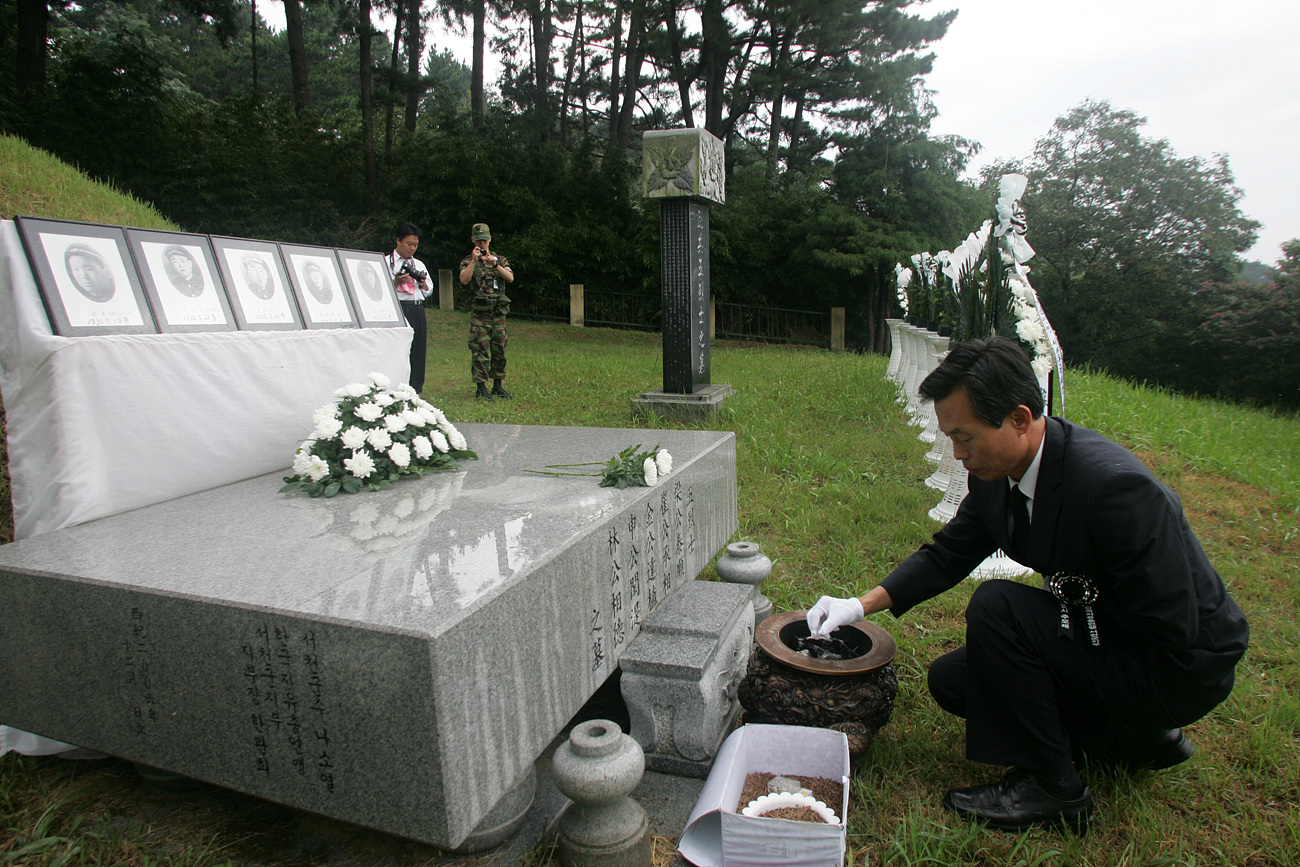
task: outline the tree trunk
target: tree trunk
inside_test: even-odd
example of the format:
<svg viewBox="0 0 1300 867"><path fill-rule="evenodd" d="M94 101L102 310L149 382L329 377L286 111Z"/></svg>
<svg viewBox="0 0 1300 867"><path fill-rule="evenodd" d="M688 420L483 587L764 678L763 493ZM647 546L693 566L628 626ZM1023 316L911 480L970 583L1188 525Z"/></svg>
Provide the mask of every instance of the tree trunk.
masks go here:
<svg viewBox="0 0 1300 867"><path fill-rule="evenodd" d="M49 13L47 0L17 0L16 88L19 94L41 89L45 85L48 53L48 35Z"/></svg>
<svg viewBox="0 0 1300 867"><path fill-rule="evenodd" d="M570 104L578 52L578 46L584 39L584 0L578 0L575 8L574 29L565 61L564 80L561 94L560 115L560 139L562 144L567 144L569 135Z"/></svg>
<svg viewBox="0 0 1300 867"><path fill-rule="evenodd" d="M472 125L476 128L484 127L485 120L484 75L484 59L486 0L478 0L473 10L472 56L471 77L471 92L470 96Z"/></svg>
<svg viewBox="0 0 1300 867"><path fill-rule="evenodd" d="M785 73L788 67L789 51L789 35L785 34L779 37L780 45L772 64L774 85L773 86L771 114L767 155L770 176L775 177L779 162L779 150L782 119Z"/></svg>
<svg viewBox="0 0 1300 867"><path fill-rule="evenodd" d="M302 0L284 0L286 20L286 34L291 72L292 93L295 112L300 116L310 108L309 71L305 40Z"/></svg>
<svg viewBox="0 0 1300 867"><path fill-rule="evenodd" d="M258 17L256 0L251 0L250 7L250 30L252 74L251 79L252 91L254 95L259 94L258 77L257 36L259 16Z"/></svg>
<svg viewBox="0 0 1300 867"><path fill-rule="evenodd" d="M688 72L682 61L684 53L682 46L682 31L678 17L678 8L674 2L666 12L664 22L669 34L669 55L667 59L672 77L678 88L682 119L686 128L695 128L690 90L697 72Z"/></svg>
<svg viewBox="0 0 1300 867"><path fill-rule="evenodd" d="M536 4L530 12L532 18L534 79L535 91L534 104L539 139L544 142L551 141L553 127L550 104L550 86L552 69L550 59L550 51L553 35L552 9L551 0L536 0Z"/></svg>
<svg viewBox="0 0 1300 867"><path fill-rule="evenodd" d="M612 28L613 38L610 61L609 104L609 136L611 140L616 140L618 119L620 115L620 103L621 93L619 73L623 50L622 35L622 13L623 7L621 2L615 2L615 15Z"/></svg>
<svg viewBox="0 0 1300 867"><path fill-rule="evenodd" d="M724 138L723 119L727 64L730 47L730 31L724 15L724 0L704 0L701 16L702 34L701 61L703 69L705 96L705 129L719 138Z"/></svg>
<svg viewBox="0 0 1300 867"><path fill-rule="evenodd" d="M387 81L385 105L384 166L391 161L397 88L399 86L397 69L400 56L401 35L404 29L404 16L407 8L405 3L397 3L395 10L395 19Z"/></svg>
<svg viewBox="0 0 1300 867"><path fill-rule="evenodd" d="M632 121L640 85L640 72L645 54L645 17L644 0L634 0L629 21L622 103L618 118L616 141L617 147L624 152L630 143Z"/></svg>
<svg viewBox="0 0 1300 867"><path fill-rule="evenodd" d="M407 100L404 119L404 128L409 132L415 132L419 109L425 90L425 80L422 75L422 59L424 47L424 38L423 23L420 12L421 0L410 0L410 6L407 16L407 71L408 81Z"/></svg>
<svg viewBox="0 0 1300 867"><path fill-rule="evenodd" d="M360 0L357 19L358 33L363 147L368 209L372 212L378 207L378 175L374 145L373 66L371 46L372 31L371 16L371 0Z"/></svg>

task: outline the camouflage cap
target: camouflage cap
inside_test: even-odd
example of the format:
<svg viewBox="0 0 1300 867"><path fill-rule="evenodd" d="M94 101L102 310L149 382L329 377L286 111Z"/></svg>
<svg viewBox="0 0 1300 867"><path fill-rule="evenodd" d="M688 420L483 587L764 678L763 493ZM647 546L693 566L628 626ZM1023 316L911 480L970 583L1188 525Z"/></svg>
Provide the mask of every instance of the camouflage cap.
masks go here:
<svg viewBox="0 0 1300 867"><path fill-rule="evenodd" d="M491 233L489 227L486 223L475 223L472 228L471 233L471 240L475 241L480 240L491 240Z"/></svg>

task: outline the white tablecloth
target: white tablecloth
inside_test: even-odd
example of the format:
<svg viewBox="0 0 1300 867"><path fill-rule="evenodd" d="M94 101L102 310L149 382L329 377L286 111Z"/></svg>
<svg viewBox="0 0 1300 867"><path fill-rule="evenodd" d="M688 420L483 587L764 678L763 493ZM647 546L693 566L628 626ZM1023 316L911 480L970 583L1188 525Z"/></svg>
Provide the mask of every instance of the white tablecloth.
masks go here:
<svg viewBox="0 0 1300 867"><path fill-rule="evenodd" d="M15 224L0 220L0 390L3 394L16 539L22 539L289 467L297 444L310 433L312 411L333 399L334 390L348 382L365 381L371 370L387 374L395 383L409 380L410 327L388 328L64 337L54 336ZM27 743L16 730L0 728L0 754L10 747L33 754L54 751L50 744Z"/></svg>

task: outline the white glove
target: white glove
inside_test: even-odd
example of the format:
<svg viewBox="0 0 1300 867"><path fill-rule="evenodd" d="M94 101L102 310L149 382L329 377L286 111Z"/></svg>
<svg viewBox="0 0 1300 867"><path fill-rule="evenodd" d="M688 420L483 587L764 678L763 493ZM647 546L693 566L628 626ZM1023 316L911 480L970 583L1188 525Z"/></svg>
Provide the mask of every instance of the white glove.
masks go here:
<svg viewBox="0 0 1300 867"><path fill-rule="evenodd" d="M822 596L814 606L807 612L806 618L811 636L826 637L839 628L864 618L864 612L861 602L857 597L841 598Z"/></svg>

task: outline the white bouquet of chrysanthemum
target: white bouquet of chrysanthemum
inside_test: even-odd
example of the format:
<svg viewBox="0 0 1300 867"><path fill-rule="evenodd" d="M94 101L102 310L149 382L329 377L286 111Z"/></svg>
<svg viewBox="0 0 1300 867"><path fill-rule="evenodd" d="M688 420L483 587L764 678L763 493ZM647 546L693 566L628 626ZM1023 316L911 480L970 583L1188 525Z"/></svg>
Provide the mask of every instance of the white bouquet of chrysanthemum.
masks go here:
<svg viewBox="0 0 1300 867"><path fill-rule="evenodd" d="M351 383L335 391L336 402L321 407L313 415L314 430L295 452L292 470L281 493L300 489L313 496L330 497L342 490L353 493L366 486L374 490L398 480L402 476L457 469L459 460L476 459L477 455L467 449L464 437L438 408L423 400L409 384L390 388L390 379L382 373L370 373L371 384Z"/></svg>
<svg viewBox="0 0 1300 867"><path fill-rule="evenodd" d="M653 487L672 470L672 457L668 451L657 446L642 453L638 444L621 451L606 462L599 461L567 464L546 465L546 470L525 470L529 472L557 476L568 475L599 476L601 487L612 486L621 489L631 486ZM578 472L555 472L555 468L570 468L603 465L604 469L601 473Z"/></svg>

